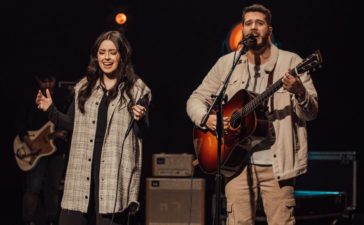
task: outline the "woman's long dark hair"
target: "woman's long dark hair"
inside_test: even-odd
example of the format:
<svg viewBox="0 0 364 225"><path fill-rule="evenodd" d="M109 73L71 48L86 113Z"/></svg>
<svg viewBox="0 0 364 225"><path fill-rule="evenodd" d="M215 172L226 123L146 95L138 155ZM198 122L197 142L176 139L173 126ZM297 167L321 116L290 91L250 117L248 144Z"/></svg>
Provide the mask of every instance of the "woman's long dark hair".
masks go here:
<svg viewBox="0 0 364 225"><path fill-rule="evenodd" d="M120 59L118 67L114 73L117 80L113 88L109 90L109 93L107 99L108 103L117 97L118 92L120 84L124 83L121 89L121 101L126 101L124 94L125 92L130 100L128 104L128 110L136 103L132 96L131 90L135 82L138 78L134 71L131 59L132 50L130 45L125 36L121 32L117 31L108 31L103 33L98 37L91 50L90 61L87 68L86 72L87 82L81 88L79 92L78 99L78 104L79 110L83 113L85 113L85 103L90 96L95 85L98 79L102 80L103 75L103 71L99 68L97 56L99 48L101 44L104 40L108 40L112 41L118 50L120 55Z"/></svg>

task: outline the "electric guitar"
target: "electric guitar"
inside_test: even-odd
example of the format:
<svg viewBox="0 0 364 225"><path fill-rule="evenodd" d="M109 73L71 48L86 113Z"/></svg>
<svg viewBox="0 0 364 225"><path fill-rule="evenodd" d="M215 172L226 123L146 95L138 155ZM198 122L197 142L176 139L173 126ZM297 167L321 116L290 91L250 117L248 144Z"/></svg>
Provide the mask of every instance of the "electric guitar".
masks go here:
<svg viewBox="0 0 364 225"><path fill-rule="evenodd" d="M264 92L258 95L246 90L239 90L223 107L223 117L230 117L230 123L228 128L224 130L221 149L221 173L226 177L233 177L237 172L242 171L250 159L251 154L253 153L252 149L256 144L253 146L249 137L261 137L262 140L268 134L270 125L265 112L264 104L268 99L272 95L283 86L283 80L279 79L265 90ZM202 171L208 174L213 174L217 172L217 161L218 145L216 135L209 130L204 130L196 126L193 128L193 142L198 161ZM320 51L316 51L304 60L294 68L289 71L291 75L296 76L310 70L314 70L321 66L322 58Z"/></svg>
<svg viewBox="0 0 364 225"><path fill-rule="evenodd" d="M32 169L36 165L40 158L51 155L57 150L54 144L53 140L56 136L54 127L55 127L53 123L49 121L39 129L34 131L28 131L28 134L33 146L37 146L37 149L31 149L26 143L21 140L19 136L16 136L13 143L13 149L16 161L20 169L24 171L28 171Z"/></svg>

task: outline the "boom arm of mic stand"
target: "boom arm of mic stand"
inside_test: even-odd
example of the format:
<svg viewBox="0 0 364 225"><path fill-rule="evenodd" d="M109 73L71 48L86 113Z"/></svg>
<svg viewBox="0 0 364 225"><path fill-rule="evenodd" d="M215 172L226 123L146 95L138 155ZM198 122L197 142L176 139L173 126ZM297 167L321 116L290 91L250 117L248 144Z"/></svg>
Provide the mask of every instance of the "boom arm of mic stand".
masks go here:
<svg viewBox="0 0 364 225"><path fill-rule="evenodd" d="M211 114L212 109L215 107L220 100L219 98L222 98L223 101L224 99L227 86L228 83L232 74L240 59L241 55L245 54L247 51L248 50L247 45L244 45L239 52L238 56L235 60L231 69L225 79L222 86L220 88L217 92L217 94L210 96L215 99L214 100L213 102L202 119L200 123L200 127L202 128L206 127L206 123L210 114Z"/></svg>
<svg viewBox="0 0 364 225"><path fill-rule="evenodd" d="M211 113L212 109L216 106L217 112L217 116L216 135L218 147L217 158L217 173L215 176L215 201L216 199L215 206L215 216L213 221L213 225L220 225L221 201L221 185L222 181L221 168L221 158L222 138L224 131L223 116L223 112L222 103L225 98L225 94L227 87L227 85L233 72L235 68L239 62L241 55L247 51L247 47L245 45L239 52L238 56L235 60L231 69L225 79L223 84L217 92L217 94L212 96L214 100L207 112L200 123L200 127L205 127L208 118Z"/></svg>

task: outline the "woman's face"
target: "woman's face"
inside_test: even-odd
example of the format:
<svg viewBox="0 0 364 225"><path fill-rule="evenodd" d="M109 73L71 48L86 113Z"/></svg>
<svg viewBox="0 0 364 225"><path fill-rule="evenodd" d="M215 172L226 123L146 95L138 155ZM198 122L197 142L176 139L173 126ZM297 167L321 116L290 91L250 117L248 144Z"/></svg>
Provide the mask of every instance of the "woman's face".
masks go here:
<svg viewBox="0 0 364 225"><path fill-rule="evenodd" d="M114 43L110 40L104 40L101 44L98 50L97 55L98 62L99 66L104 73L107 74L112 74L117 68L119 64L120 58L121 57Z"/></svg>

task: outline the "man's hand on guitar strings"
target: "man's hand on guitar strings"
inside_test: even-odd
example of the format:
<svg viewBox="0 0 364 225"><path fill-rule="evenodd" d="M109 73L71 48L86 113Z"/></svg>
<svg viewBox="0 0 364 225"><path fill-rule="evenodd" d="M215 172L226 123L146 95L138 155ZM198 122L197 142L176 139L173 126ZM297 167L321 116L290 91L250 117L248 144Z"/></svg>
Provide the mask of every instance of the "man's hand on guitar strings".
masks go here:
<svg viewBox="0 0 364 225"><path fill-rule="evenodd" d="M217 116L215 115L209 115L208 119L206 123L207 128L212 131L215 131L216 129L217 120ZM224 129L227 129L229 127L230 117L223 117Z"/></svg>

